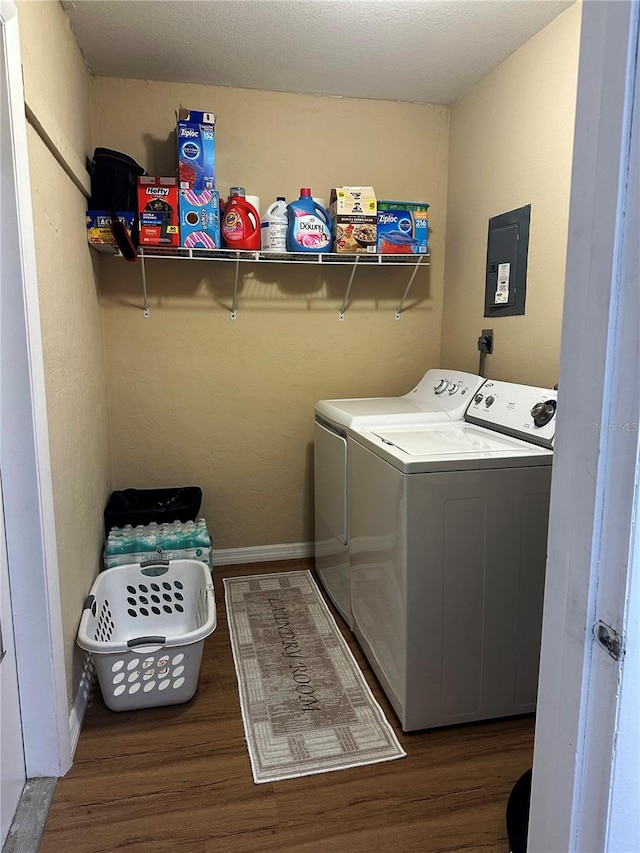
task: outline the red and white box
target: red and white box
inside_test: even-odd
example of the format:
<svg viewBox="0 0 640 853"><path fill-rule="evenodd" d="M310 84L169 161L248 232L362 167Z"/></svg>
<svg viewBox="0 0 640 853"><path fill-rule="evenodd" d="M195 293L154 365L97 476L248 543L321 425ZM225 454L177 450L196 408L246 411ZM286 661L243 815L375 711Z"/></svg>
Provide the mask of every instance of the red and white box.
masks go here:
<svg viewBox="0 0 640 853"><path fill-rule="evenodd" d="M138 180L138 199L139 241L141 246L155 246L180 247L179 216L179 196L176 178L140 176Z"/></svg>

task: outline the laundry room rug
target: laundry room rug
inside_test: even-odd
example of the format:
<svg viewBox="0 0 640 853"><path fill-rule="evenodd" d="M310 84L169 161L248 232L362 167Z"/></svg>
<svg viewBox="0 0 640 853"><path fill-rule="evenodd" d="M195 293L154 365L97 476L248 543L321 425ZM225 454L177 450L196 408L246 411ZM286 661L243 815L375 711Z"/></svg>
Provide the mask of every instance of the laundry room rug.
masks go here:
<svg viewBox="0 0 640 853"><path fill-rule="evenodd" d="M226 607L246 738L255 783L264 783L392 760L406 755L368 685L309 571L305 570L224 579Z"/></svg>

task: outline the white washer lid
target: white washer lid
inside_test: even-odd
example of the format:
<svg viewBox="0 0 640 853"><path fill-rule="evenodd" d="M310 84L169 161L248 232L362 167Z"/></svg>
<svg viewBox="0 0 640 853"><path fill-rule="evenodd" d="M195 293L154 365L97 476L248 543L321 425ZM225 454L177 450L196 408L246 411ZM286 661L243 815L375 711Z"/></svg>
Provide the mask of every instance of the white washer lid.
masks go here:
<svg viewBox="0 0 640 853"><path fill-rule="evenodd" d="M474 394L484 381L481 377L457 371L448 371L444 369L432 369L427 371L417 387L402 397L378 397L322 400L315 405L315 414L331 424L349 428L356 426L367 426L382 424L443 422L462 419Z"/></svg>
<svg viewBox="0 0 640 853"><path fill-rule="evenodd" d="M553 454L551 450L471 424L459 421L446 424L428 424L421 426L402 425L386 428L354 429L351 437L405 473L421 473L437 471L471 470L551 464Z"/></svg>
<svg viewBox="0 0 640 853"><path fill-rule="evenodd" d="M428 404L421 405L413 402L403 397L376 397L372 398L359 398L339 400L327 400L319 401L315 407L315 413L330 422L347 427L352 426L356 423L363 426L388 422L393 423L400 419L404 422L427 422L435 417L438 420L450 420L450 416L440 408Z"/></svg>

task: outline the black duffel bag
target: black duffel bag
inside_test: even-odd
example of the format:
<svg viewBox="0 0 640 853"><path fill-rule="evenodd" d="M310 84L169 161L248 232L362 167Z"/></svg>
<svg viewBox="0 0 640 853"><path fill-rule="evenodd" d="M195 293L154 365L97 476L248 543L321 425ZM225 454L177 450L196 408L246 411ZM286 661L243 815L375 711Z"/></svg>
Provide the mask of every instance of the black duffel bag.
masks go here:
<svg viewBox="0 0 640 853"><path fill-rule="evenodd" d="M90 209L108 211L112 216L112 232L116 243L122 254L127 260L136 261L137 254L135 242L128 234L125 226L116 216L117 211L137 213L137 187L138 177L145 174L145 169L126 154L106 148L99 147L95 149L91 166L91 197L89 203Z"/></svg>

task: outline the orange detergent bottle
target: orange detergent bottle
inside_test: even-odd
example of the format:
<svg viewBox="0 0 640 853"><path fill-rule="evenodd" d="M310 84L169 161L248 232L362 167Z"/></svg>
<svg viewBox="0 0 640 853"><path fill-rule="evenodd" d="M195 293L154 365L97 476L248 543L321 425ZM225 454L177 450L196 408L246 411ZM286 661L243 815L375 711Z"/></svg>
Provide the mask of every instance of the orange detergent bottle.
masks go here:
<svg viewBox="0 0 640 853"><path fill-rule="evenodd" d="M222 238L226 248L242 250L260 250L261 237L260 230L260 217L254 206L246 200L244 187L232 187L230 191L230 197L225 207L221 227Z"/></svg>

